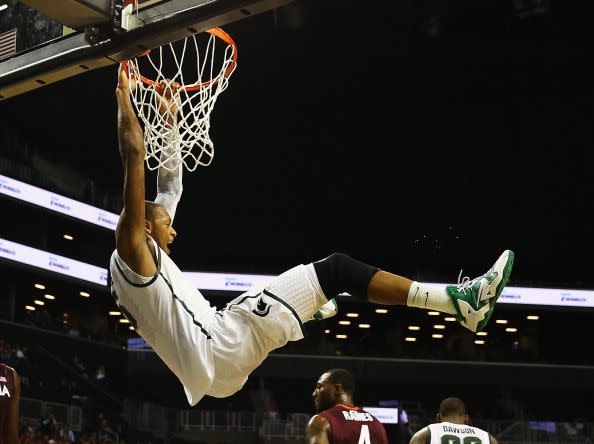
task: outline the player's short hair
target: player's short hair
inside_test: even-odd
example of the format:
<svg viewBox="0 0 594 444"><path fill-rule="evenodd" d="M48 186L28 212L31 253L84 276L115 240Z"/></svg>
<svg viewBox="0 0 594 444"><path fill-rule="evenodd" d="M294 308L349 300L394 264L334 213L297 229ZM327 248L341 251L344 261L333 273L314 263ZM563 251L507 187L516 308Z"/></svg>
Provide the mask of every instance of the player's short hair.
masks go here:
<svg viewBox="0 0 594 444"><path fill-rule="evenodd" d="M150 220L155 218L157 214L158 208L162 206L152 201L145 200L145 219Z"/></svg>
<svg viewBox="0 0 594 444"><path fill-rule="evenodd" d="M340 368L337 368L326 371L329 375L328 381L332 384L340 384L342 387L344 392L348 394L351 397L353 397L355 390L355 380L353 376L350 372L345 369Z"/></svg>
<svg viewBox="0 0 594 444"><path fill-rule="evenodd" d="M438 413L443 417L456 416L463 416L467 414L466 407L464 403L461 399L454 397L450 397L443 400L440 404Z"/></svg>

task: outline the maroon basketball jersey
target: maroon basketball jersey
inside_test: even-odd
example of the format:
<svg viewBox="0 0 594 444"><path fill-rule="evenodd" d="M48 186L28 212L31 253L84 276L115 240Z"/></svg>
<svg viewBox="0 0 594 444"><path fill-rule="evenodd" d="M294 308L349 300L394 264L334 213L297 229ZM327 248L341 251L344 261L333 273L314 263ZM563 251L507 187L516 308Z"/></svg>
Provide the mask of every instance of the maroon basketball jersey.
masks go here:
<svg viewBox="0 0 594 444"><path fill-rule="evenodd" d="M331 431L330 444L388 444L387 436L383 425L372 415L359 407L354 407L341 404L337 405L320 413L330 424Z"/></svg>
<svg viewBox="0 0 594 444"><path fill-rule="evenodd" d="M11 403L16 402L15 395L16 397L15 378L15 370L4 364L0 363L0 443L3 443L7 438L8 431L9 411L10 411L9 407Z"/></svg>

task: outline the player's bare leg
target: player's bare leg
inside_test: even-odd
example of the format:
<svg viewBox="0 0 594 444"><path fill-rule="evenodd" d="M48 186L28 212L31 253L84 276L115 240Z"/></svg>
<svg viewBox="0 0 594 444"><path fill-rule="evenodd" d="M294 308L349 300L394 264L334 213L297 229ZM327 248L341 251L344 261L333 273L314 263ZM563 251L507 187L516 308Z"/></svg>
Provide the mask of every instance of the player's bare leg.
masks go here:
<svg viewBox="0 0 594 444"><path fill-rule="evenodd" d="M325 290L327 295L334 295L351 288L356 292L355 297L368 300L374 303L386 305L404 305L438 311L454 315L464 327L476 332L482 330L493 313L495 303L508 281L514 261L514 253L506 249L487 273L471 280L467 278L455 285L442 286L417 282L404 277L368 266L345 255L333 255L315 264L319 279L323 282L330 283ZM313 319L324 319L336 314L338 309L335 299L331 299L328 303L323 305ZM362 288L362 282L368 282L367 288Z"/></svg>

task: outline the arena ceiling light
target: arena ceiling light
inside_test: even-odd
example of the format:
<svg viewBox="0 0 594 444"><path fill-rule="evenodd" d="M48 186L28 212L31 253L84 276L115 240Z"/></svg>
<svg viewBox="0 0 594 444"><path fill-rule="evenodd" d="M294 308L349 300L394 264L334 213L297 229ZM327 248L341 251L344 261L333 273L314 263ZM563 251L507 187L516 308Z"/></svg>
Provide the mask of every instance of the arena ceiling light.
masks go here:
<svg viewBox="0 0 594 444"><path fill-rule="evenodd" d="M419 326L411 325L412 326L408 326L408 330L415 331L419 331L420 329L420 327Z"/></svg>
<svg viewBox="0 0 594 444"><path fill-rule="evenodd" d="M327 328L324 332L325 334L329 334L330 332L329 328L328 330Z"/></svg>
<svg viewBox="0 0 594 444"><path fill-rule="evenodd" d="M35 311L36 308L35 307L30 305L26 305L25 308L26 310L31 311Z"/></svg>
<svg viewBox="0 0 594 444"><path fill-rule="evenodd" d="M136 330L135 329L133 326L129 326L129 330L132 331Z"/></svg>
<svg viewBox="0 0 594 444"><path fill-rule="evenodd" d="M502 319L497 319L496 322L498 324L507 324L508 322L508 320Z"/></svg>
<svg viewBox="0 0 594 444"><path fill-rule="evenodd" d="M8 5L7 4L3 4L1 5L0 6L0 11L2 11L8 8Z"/></svg>
<svg viewBox="0 0 594 444"><path fill-rule="evenodd" d="M44 285L36 283L35 285L34 283L34 287L41 290L45 290L46 287Z"/></svg>
<svg viewBox="0 0 594 444"><path fill-rule="evenodd" d="M364 329L368 329L370 328L370 324L359 324L358 327Z"/></svg>
<svg viewBox="0 0 594 444"><path fill-rule="evenodd" d="M506 332L513 333L517 332L518 330L517 328L509 327L505 329Z"/></svg>
<svg viewBox="0 0 594 444"><path fill-rule="evenodd" d="M55 300L55 296L54 296L50 294L45 294L44 297L49 300Z"/></svg>
<svg viewBox="0 0 594 444"><path fill-rule="evenodd" d="M440 314L440 312L434 311L429 311L426 313L430 316L439 316Z"/></svg>
<svg viewBox="0 0 594 444"><path fill-rule="evenodd" d="M129 320L125 318L121 318L120 320L119 318L119 323L126 324L130 322Z"/></svg>
<svg viewBox="0 0 594 444"><path fill-rule="evenodd" d="M416 340L416 338L414 337L406 337L403 339L407 342L415 342Z"/></svg>
<svg viewBox="0 0 594 444"><path fill-rule="evenodd" d="M528 315L526 319L529 320L539 320L539 316L537 315Z"/></svg>
<svg viewBox="0 0 594 444"><path fill-rule="evenodd" d="M347 313L346 316L349 317L354 318L358 318L359 316L359 314L357 313Z"/></svg>
<svg viewBox="0 0 594 444"><path fill-rule="evenodd" d="M64 234L63 237L64 239L68 240L72 240L75 238L72 235L68 234Z"/></svg>
<svg viewBox="0 0 594 444"><path fill-rule="evenodd" d="M39 300L34 300L34 304L42 306L46 304L43 301Z"/></svg>
<svg viewBox="0 0 594 444"><path fill-rule="evenodd" d="M476 333L478 337L479 336L487 336L488 334L487 332L483 331L482 332L478 332Z"/></svg>
<svg viewBox="0 0 594 444"><path fill-rule="evenodd" d="M336 338L341 339L346 339L349 337L345 334L338 334L337 333Z"/></svg>
<svg viewBox="0 0 594 444"><path fill-rule="evenodd" d="M474 343L478 345L484 345L485 343L485 341L483 340L475 340Z"/></svg>
<svg viewBox="0 0 594 444"><path fill-rule="evenodd" d="M339 324L342 325L350 325L351 323L351 322L346 320L343 320L339 321Z"/></svg>
<svg viewBox="0 0 594 444"><path fill-rule="evenodd" d="M117 311L109 311L109 315L112 316L120 316L121 314L121 312Z"/></svg>
<svg viewBox="0 0 594 444"><path fill-rule="evenodd" d="M377 308L379 309L375 309L375 312L380 314L384 314L388 313L388 310L387 309Z"/></svg>
<svg viewBox="0 0 594 444"><path fill-rule="evenodd" d="M446 317L445 316L444 321L449 322L455 322L456 320L456 318L454 317Z"/></svg>
<svg viewBox="0 0 594 444"><path fill-rule="evenodd" d="M439 324L437 324L432 327L435 329L442 330L446 328L445 325Z"/></svg>
<svg viewBox="0 0 594 444"><path fill-rule="evenodd" d="M82 291L78 294L80 294L80 296L88 298L89 296L90 298L90 294L84 291Z"/></svg>
<svg viewBox="0 0 594 444"><path fill-rule="evenodd" d="M442 334L432 334L432 338L439 339L443 338L445 336Z"/></svg>

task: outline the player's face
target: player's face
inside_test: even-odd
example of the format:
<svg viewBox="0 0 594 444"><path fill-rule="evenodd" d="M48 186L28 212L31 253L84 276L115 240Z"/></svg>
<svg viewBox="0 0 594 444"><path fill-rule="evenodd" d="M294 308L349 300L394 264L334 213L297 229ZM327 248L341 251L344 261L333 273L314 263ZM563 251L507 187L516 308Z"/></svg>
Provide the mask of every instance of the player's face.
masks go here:
<svg viewBox="0 0 594 444"><path fill-rule="evenodd" d="M316 387L312 395L316 411L320 412L324 410L328 409L332 407L336 404L336 389L335 385L329 382L330 375L328 373L324 373L319 379L316 385Z"/></svg>
<svg viewBox="0 0 594 444"><path fill-rule="evenodd" d="M150 236L156 241L159 246L166 254L171 254L168 245L172 243L175 238L177 233L173 228L171 218L166 210L162 207L158 207L155 212L153 217L150 221L151 223Z"/></svg>

